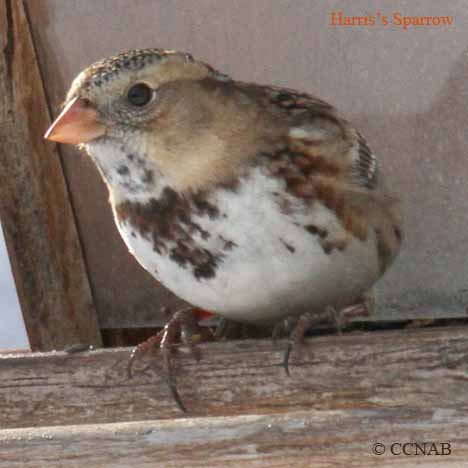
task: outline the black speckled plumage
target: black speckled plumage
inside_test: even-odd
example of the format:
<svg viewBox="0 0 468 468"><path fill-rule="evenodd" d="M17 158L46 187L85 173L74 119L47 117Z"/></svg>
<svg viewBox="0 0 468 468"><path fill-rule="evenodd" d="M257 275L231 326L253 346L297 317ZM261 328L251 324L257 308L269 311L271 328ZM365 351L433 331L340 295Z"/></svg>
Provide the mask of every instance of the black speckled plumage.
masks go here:
<svg viewBox="0 0 468 468"><path fill-rule="evenodd" d="M124 70L131 70L135 71L141 69L147 65L161 60L162 58L178 52L154 48L155 49L135 49L121 53L115 56L104 59L95 63L89 68L85 78L81 84L82 88L100 87L104 83L113 79Z"/></svg>

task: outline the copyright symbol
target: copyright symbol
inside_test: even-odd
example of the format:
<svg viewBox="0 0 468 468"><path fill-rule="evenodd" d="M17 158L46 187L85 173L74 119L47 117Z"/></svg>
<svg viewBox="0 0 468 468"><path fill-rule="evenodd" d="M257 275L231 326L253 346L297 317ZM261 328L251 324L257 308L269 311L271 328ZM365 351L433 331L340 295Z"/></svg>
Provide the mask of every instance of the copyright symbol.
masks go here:
<svg viewBox="0 0 468 468"><path fill-rule="evenodd" d="M384 444L382 443L375 443L372 447L372 452L376 455L382 455L384 454L386 449Z"/></svg>

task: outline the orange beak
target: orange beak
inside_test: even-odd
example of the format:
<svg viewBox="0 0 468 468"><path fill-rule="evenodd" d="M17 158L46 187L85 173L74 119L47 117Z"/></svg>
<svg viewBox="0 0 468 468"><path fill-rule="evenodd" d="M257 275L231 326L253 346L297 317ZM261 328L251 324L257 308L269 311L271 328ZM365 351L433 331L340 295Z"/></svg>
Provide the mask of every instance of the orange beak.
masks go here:
<svg viewBox="0 0 468 468"><path fill-rule="evenodd" d="M44 136L45 139L68 144L74 144L85 143L105 134L106 129L104 125L98 121L98 113L86 100L76 97L68 103L61 113L49 128Z"/></svg>

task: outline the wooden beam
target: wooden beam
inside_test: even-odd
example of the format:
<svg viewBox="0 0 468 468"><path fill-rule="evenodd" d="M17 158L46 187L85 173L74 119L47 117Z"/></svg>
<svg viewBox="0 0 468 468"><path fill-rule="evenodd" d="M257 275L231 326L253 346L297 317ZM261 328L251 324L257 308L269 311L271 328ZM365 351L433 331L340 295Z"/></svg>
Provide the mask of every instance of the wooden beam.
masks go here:
<svg viewBox="0 0 468 468"><path fill-rule="evenodd" d="M30 344L33 350L62 349L66 344L77 343L100 344L101 340L84 261L59 157L53 145L42 140L50 121L44 90L22 0L0 0L0 215Z"/></svg>
<svg viewBox="0 0 468 468"><path fill-rule="evenodd" d="M432 409L410 409L402 407L382 409L378 408L359 409L345 408L337 410L311 410L285 414L251 415L228 417L185 419L174 421L156 421L6 430L0 432L0 466L5 468L70 467L104 468L231 467L284 467L356 467L395 466L407 468L414 467L464 467L468 458L468 417L466 411L460 410L447 411L436 407Z"/></svg>
<svg viewBox="0 0 468 468"><path fill-rule="evenodd" d="M75 424L111 423L127 421L209 416L232 416L244 414L263 414L310 410L323 411L362 410L382 411L392 408L414 408L430 412L437 408L445 415L468 407L468 327L444 328L351 334L340 336L314 337L308 340L300 361L294 356L289 379L279 365L284 347L284 341L275 347L270 340L252 340L210 343L201 346L202 358L198 363L184 353L179 353L176 363L178 388L189 411L188 415L181 414L170 395L157 356L150 359L150 367L129 379L126 371L129 349L117 349L71 354L61 352L44 354L0 356L0 429ZM141 362L139 368L146 366L147 362Z"/></svg>

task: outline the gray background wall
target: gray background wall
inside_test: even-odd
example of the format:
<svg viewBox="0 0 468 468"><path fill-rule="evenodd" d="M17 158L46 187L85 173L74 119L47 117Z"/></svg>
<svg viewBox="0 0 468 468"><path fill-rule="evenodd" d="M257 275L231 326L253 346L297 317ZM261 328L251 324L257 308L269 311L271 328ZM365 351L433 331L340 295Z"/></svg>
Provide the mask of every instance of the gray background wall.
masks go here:
<svg viewBox="0 0 468 468"><path fill-rule="evenodd" d="M406 213L405 246L397 263L378 287L379 317L390 317L464 314L468 303L468 268L466 257L468 246L468 166L466 150L468 141L468 10L466 0L454 0L446 3L435 0L390 1L232 0L98 0L28 0L27 5L49 100L55 115L71 79L85 66L97 59L132 47L162 47L186 50L236 78L298 88L318 95L336 105L361 129L380 158L389 183L404 200ZM163 296L154 296L154 283L131 259L113 227L105 191L90 161L67 148L64 152L64 165L77 217L100 319L102 326L150 324L156 315L154 303ZM398 26L350 27L330 26L330 13L340 11L349 16L382 14L390 16L396 11L408 16L453 15L453 25L446 27L428 26L404 30Z"/></svg>

